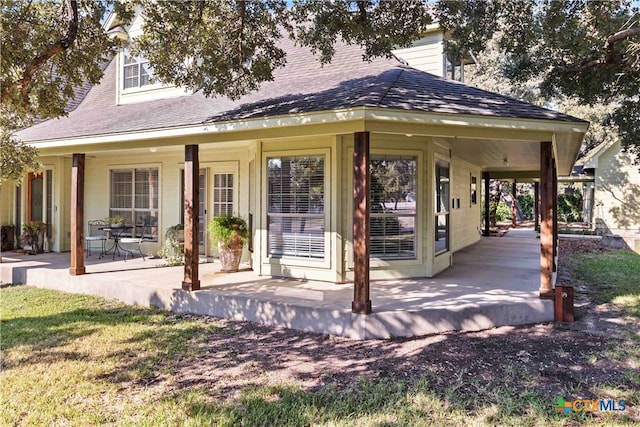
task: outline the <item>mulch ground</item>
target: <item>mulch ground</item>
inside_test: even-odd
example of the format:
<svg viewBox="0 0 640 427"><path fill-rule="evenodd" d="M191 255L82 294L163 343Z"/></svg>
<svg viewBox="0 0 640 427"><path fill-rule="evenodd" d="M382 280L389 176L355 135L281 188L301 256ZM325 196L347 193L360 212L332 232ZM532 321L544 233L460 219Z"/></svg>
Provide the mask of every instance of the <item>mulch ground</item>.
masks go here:
<svg viewBox="0 0 640 427"><path fill-rule="evenodd" d="M303 332L251 323L197 317L213 323L208 336L198 338L198 352L207 356L200 364L187 361L177 367L171 387L179 389L196 386L208 387L222 399L234 399L244 387L294 383L307 390L314 390L327 385L343 388L356 387L358 377L369 377L373 379L413 381L424 378L437 395L466 402L477 402L497 392L534 393L547 398L551 406L559 396L568 400L608 398L601 387L610 385L622 390L637 390L640 386L627 376L628 369L639 369L624 358L620 361L610 360L610 351L628 348L639 343L630 340L625 331L639 334L640 322L610 323L616 312L615 306L596 306L589 301L584 291L587 284L577 283L572 276L569 259L570 255L611 250L591 241L560 241L559 283L576 283L576 322L571 324L550 323L518 327L501 327L473 333L456 332L414 338L370 341L356 341L327 335ZM626 414L640 420L640 409L631 406Z"/></svg>

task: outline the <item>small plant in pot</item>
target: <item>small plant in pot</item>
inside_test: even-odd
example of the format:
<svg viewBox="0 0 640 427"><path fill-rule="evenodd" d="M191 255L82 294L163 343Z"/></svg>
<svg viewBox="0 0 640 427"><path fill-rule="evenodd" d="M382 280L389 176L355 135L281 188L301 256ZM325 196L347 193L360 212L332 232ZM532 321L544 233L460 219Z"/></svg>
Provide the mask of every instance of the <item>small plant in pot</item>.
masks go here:
<svg viewBox="0 0 640 427"><path fill-rule="evenodd" d="M114 217L109 217L105 218L105 222L110 226L108 227L116 228L123 227L126 223L126 218L121 216L116 216Z"/></svg>
<svg viewBox="0 0 640 427"><path fill-rule="evenodd" d="M246 221L240 217L227 215L213 218L208 225L208 231L212 241L217 242L219 254L223 272L234 272L238 271L244 245L248 238L248 230Z"/></svg>

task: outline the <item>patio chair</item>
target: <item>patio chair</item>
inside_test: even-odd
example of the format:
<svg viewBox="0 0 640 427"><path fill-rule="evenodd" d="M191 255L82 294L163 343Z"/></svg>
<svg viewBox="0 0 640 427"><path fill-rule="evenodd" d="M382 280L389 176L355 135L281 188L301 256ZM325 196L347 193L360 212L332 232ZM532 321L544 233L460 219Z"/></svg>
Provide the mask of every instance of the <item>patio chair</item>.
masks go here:
<svg viewBox="0 0 640 427"><path fill-rule="evenodd" d="M87 256L90 256L91 254L92 245L96 243L100 244L101 251L99 257L100 259L105 251L105 243L107 239L106 234L103 229L107 226L106 222L102 220L88 220L88 226L87 233L85 237L86 248Z"/></svg>
<svg viewBox="0 0 640 427"><path fill-rule="evenodd" d="M120 245L124 249L125 255L124 261L126 261L130 253L133 259L134 252L138 252L145 262L145 255L143 254L141 245L145 240L145 232L146 226L136 226L136 235L129 237L121 237L119 241Z"/></svg>

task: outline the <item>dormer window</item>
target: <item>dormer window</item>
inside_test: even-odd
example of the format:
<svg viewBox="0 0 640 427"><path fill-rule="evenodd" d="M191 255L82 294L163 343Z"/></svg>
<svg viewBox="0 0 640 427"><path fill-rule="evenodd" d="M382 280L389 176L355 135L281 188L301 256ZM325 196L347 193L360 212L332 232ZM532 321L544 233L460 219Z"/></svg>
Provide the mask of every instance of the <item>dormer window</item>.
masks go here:
<svg viewBox="0 0 640 427"><path fill-rule="evenodd" d="M123 52L123 77L124 89L138 88L152 84L151 80L153 76L151 68L147 59L140 55L136 56L132 56L130 52L126 47Z"/></svg>

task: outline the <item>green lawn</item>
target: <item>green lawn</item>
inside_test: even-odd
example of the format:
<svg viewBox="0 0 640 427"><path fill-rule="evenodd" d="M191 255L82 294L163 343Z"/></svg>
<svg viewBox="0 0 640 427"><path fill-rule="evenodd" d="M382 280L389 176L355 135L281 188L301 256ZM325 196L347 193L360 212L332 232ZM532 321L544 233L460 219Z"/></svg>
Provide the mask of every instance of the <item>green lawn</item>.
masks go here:
<svg viewBox="0 0 640 427"><path fill-rule="evenodd" d="M251 361L243 372L225 364L230 340L246 340L246 346L259 346L262 336L237 336L229 322L195 316L180 316L156 310L127 306L98 298L20 286L0 289L2 370L0 374L0 425L48 426L53 425L209 426L266 425L304 426L308 425L363 426L468 425L558 426L565 425L613 425L625 420L614 416L589 417L577 412L566 417L553 411L552 404L556 396L530 391L520 393L508 384L493 388L484 386L481 380L466 376L463 369L455 381L442 385L434 375L372 378L356 375L347 383L326 383L314 388L306 388L294 380L258 382L270 373L268 365L264 371L251 370ZM204 382L175 377L177 366L210 364L220 376ZM528 381L526 375L505 365L504 379ZM613 387L610 393L637 402L639 394ZM473 397L461 398L458 390L473 388ZM594 392L584 389L567 390L567 395ZM248 381L246 386L229 388L233 382ZM216 336L213 347L209 340Z"/></svg>
<svg viewBox="0 0 640 427"><path fill-rule="evenodd" d="M589 289L590 297L597 303L604 303L611 302L622 308L625 313L632 316L640 317L640 255L632 251L616 251L597 254L576 256L573 260L574 264L574 271L577 277L590 284Z"/></svg>

